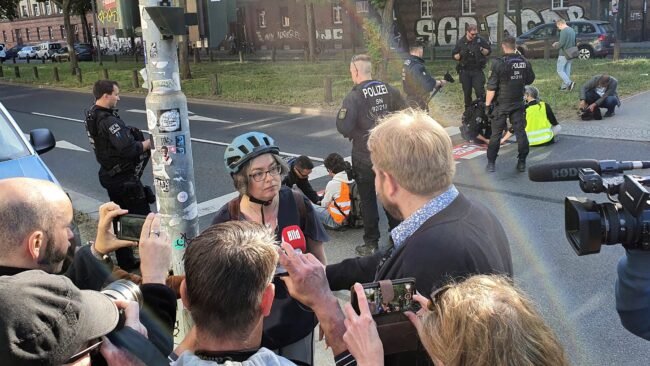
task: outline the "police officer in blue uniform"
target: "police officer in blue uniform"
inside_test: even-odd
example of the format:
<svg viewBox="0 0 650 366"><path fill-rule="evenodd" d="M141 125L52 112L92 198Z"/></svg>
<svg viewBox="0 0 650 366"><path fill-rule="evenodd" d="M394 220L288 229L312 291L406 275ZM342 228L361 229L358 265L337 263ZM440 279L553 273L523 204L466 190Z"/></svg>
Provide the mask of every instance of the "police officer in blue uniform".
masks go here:
<svg viewBox="0 0 650 366"><path fill-rule="evenodd" d="M524 172L526 168L525 161L529 151L529 144L525 130L526 124L524 96L524 88L536 79L531 65L523 56L516 52L516 42L514 37L509 36L504 38L501 44L504 56L493 61L487 85L487 91L485 105L486 113L491 119L492 133L488 147L487 156L488 162L486 168L487 172L494 172L496 159L499 151L501 137L506 128L506 119L510 119L511 124L518 143L518 162L515 168L520 172Z"/></svg>
<svg viewBox="0 0 650 366"><path fill-rule="evenodd" d="M490 42L479 35L476 25L471 24L467 27L465 35L459 39L451 54L454 60L458 61L457 68L464 95L464 104L466 109L473 103L472 91L473 89L477 99L483 100L485 93L485 77L483 70L487 63L487 57L491 52L491 47Z"/></svg>
<svg viewBox="0 0 650 366"><path fill-rule="evenodd" d="M418 44L410 48L410 55L404 60L402 71L402 79L403 89L406 94L406 103L413 108L417 108L428 111L428 102L433 91L440 88L446 84L445 80L436 81L436 79L426 71L423 56L423 46Z"/></svg>
<svg viewBox="0 0 650 366"><path fill-rule="evenodd" d="M360 195L364 227L364 245L356 248L358 255L370 255L377 249L380 236L378 211L376 194L374 182L375 178L367 145L369 131L376 125L377 120L388 113L407 108L398 90L383 82L372 79L371 72L372 68L371 59L368 55L357 55L352 58L350 65L350 71L352 79L355 85L345 98L338 114L336 123L338 131L345 137L352 140L352 165ZM391 230L400 222L386 213Z"/></svg>
<svg viewBox="0 0 650 366"><path fill-rule="evenodd" d="M106 189L110 199L131 214L147 215L150 211L149 204L156 201L150 188L142 185L140 178L150 157L151 142L145 139L141 131L134 127L127 126L119 117L115 108L119 99L119 88L117 82L108 80L98 80L93 87L93 94L96 100L95 104L86 114L86 130L97 159L100 165L99 180L102 186ZM126 270L131 270L139 267L139 263L135 260L132 248L121 248L116 251L116 256L119 266Z"/></svg>

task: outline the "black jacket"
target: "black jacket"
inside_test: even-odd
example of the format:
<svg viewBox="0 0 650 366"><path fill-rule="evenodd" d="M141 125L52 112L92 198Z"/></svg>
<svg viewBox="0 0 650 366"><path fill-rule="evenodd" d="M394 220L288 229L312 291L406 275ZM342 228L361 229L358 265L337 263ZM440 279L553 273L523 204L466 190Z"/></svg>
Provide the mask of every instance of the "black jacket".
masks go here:
<svg viewBox="0 0 650 366"><path fill-rule="evenodd" d="M427 100L428 96L434 89L436 85L436 81L434 77L427 73L423 59L414 55L410 55L404 60L402 71L402 79L403 89L408 97Z"/></svg>
<svg viewBox="0 0 650 366"><path fill-rule="evenodd" d="M295 173L294 168L295 164L291 164L287 176L283 179L282 184L290 188L292 188L294 184L298 187L309 200L315 204L317 204L321 199L318 195L314 190L309 182L309 178L301 178Z"/></svg>
<svg viewBox="0 0 650 366"><path fill-rule="evenodd" d="M512 276L513 272L511 255L507 237L501 224L495 215L480 203L471 202L461 193L449 206L428 220L396 250L365 257L347 259L337 264L328 265L326 271L331 290L349 290L355 282L366 283L386 279L415 278L417 290L426 296L452 279L464 278L476 274L504 274ZM427 357L410 353L406 353L388 357L386 364L412 365L421 364Z"/></svg>
<svg viewBox="0 0 650 366"><path fill-rule="evenodd" d="M472 42L468 42L466 36L460 38L452 52L452 57L457 54L460 54L461 58L458 63L457 69L459 72L463 70L474 71L478 71L483 69L487 62L487 56L481 53L480 48L487 49L490 55L491 49L490 42L479 35L477 35Z"/></svg>
<svg viewBox="0 0 650 366"><path fill-rule="evenodd" d="M372 80L368 80L354 86L345 98L338 113L336 123L338 131L345 137L352 140L352 160L362 162L371 166L370 155L367 146L369 131L375 126L378 119L391 112L397 111L406 108L406 106L399 91L391 86L380 81Z"/></svg>
<svg viewBox="0 0 650 366"><path fill-rule="evenodd" d="M137 139L134 133L140 131L127 125L123 122L115 110L109 109L95 105L87 112L86 121L86 129L97 160L100 165L99 178L113 179L117 180L120 177L130 177L134 175L136 166L140 160L140 156L143 152L143 143Z"/></svg>
<svg viewBox="0 0 650 366"><path fill-rule="evenodd" d="M524 93L524 87L533 83L535 79L535 75L531 65L522 55L513 53L494 59L492 64L490 75L487 82L487 90L492 91L496 91L496 103L500 105L524 105L523 97Z"/></svg>

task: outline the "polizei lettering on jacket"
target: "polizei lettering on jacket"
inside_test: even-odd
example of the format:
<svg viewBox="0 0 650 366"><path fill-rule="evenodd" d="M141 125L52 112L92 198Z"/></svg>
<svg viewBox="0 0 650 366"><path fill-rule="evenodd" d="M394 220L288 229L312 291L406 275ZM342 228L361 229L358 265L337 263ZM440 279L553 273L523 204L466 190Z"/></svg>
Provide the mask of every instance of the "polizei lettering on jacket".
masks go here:
<svg viewBox="0 0 650 366"><path fill-rule="evenodd" d="M388 94L388 92L387 88L385 84L376 84L378 85L374 85L363 88L362 90L364 97L364 98L380 96L383 95Z"/></svg>

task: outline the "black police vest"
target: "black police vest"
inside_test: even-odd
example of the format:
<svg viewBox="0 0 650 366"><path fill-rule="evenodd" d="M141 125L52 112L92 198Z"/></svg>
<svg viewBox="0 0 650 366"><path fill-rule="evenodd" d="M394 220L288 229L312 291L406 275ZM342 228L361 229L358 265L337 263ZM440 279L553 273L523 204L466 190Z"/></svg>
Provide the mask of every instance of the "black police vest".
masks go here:
<svg viewBox="0 0 650 366"><path fill-rule="evenodd" d="M480 52L480 47L486 46L482 48L487 48L487 41L479 36L478 36L471 42L467 42L466 38L462 37L460 46L461 54L461 59L458 65L458 70L478 71L482 70L487 63L487 57Z"/></svg>
<svg viewBox="0 0 650 366"><path fill-rule="evenodd" d="M419 96L427 92L424 92L422 87L417 79L414 74L414 68L418 63L418 61L411 58L407 58L403 63L402 74L402 82L404 91L406 95L413 96Z"/></svg>
<svg viewBox="0 0 650 366"><path fill-rule="evenodd" d="M94 151L97 160L101 167L102 171L110 176L114 176L117 174L127 172L134 170L135 166L134 162L121 161L111 156L111 151L112 147L108 138L105 134L106 131L102 131L101 124L102 120L111 116L117 117L117 115L103 110L97 110L95 105L90 110L86 112L85 125L90 144Z"/></svg>
<svg viewBox="0 0 650 366"><path fill-rule="evenodd" d="M527 74L530 72L529 68L530 66L522 56L518 54L514 54L510 55L502 56L500 66L498 100L501 103L512 103L519 102L523 104L523 97Z"/></svg>

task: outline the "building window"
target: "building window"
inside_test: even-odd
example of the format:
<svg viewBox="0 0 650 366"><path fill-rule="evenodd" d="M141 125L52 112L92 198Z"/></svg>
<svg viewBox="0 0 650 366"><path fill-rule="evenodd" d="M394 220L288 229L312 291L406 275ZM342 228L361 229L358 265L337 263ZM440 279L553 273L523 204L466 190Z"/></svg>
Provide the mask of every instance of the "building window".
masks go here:
<svg viewBox="0 0 650 366"><path fill-rule="evenodd" d="M22 5L21 8L22 17L27 17L29 16L28 11L28 9L26 5Z"/></svg>
<svg viewBox="0 0 650 366"><path fill-rule="evenodd" d="M475 13L476 4L476 0L462 0L462 14L465 15L474 15Z"/></svg>
<svg viewBox="0 0 650 366"><path fill-rule="evenodd" d="M339 2L335 2L332 7L332 11L333 23L336 24L341 24L343 23L342 16L342 7Z"/></svg>
<svg viewBox="0 0 650 366"><path fill-rule="evenodd" d="M3 41L6 42L7 42L6 31L3 30L2 33L3 37Z"/></svg>
<svg viewBox="0 0 650 366"><path fill-rule="evenodd" d="M67 38L66 37L65 27L62 25L60 26L60 30L61 38L63 39Z"/></svg>
<svg viewBox="0 0 650 366"><path fill-rule="evenodd" d="M40 40L41 40L40 28L38 27L36 28L37 34L37 39Z"/></svg>
<svg viewBox="0 0 650 366"><path fill-rule="evenodd" d="M357 13L368 13L369 11L369 3L367 0L364 0L360 1L356 1L356 9Z"/></svg>
<svg viewBox="0 0 650 366"><path fill-rule="evenodd" d="M552 4L552 10L561 9L565 9L567 8L569 4L569 0L551 0Z"/></svg>
<svg viewBox="0 0 650 366"><path fill-rule="evenodd" d="M261 28L265 28L267 27L266 22L266 14L265 10L261 10L259 11L258 12L258 27Z"/></svg>
<svg viewBox="0 0 650 366"><path fill-rule="evenodd" d="M288 7L280 7L280 11L281 25L283 27L290 27L290 21Z"/></svg>
<svg viewBox="0 0 650 366"><path fill-rule="evenodd" d="M102 28L102 32L104 38L105 36L106 38L107 34L106 28Z"/></svg>
<svg viewBox="0 0 650 366"><path fill-rule="evenodd" d="M39 4L32 4L32 10L33 16L40 16L40 11Z"/></svg>
<svg viewBox="0 0 650 366"><path fill-rule="evenodd" d="M53 36L53 31L51 26L48 26L48 35L50 40L55 38Z"/></svg>
<svg viewBox="0 0 650 366"><path fill-rule="evenodd" d="M421 18L432 18L433 8L433 0L421 0Z"/></svg>
<svg viewBox="0 0 650 366"><path fill-rule="evenodd" d="M25 30L27 42L28 41L32 40L30 38L30 34L29 29L26 28Z"/></svg>
<svg viewBox="0 0 650 366"><path fill-rule="evenodd" d="M45 4L45 14L47 15L51 15L52 13L52 9L50 1L46 1Z"/></svg>

